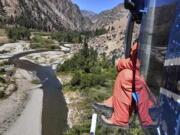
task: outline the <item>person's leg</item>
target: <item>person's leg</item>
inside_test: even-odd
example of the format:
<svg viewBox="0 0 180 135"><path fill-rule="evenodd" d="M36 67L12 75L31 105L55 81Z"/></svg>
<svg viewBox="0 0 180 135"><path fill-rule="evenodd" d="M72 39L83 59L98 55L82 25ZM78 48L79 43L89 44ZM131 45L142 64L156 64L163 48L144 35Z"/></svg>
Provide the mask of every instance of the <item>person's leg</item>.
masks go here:
<svg viewBox="0 0 180 135"><path fill-rule="evenodd" d="M148 100L144 102L138 104L138 112L140 121L143 127L144 126L147 127L145 126L149 126L153 125L153 122L150 116L149 109L149 101Z"/></svg>
<svg viewBox="0 0 180 135"><path fill-rule="evenodd" d="M111 107L115 110L114 111L111 118L109 119L104 119L104 121L106 121L108 123L120 126L127 126L132 110L133 107L131 101L132 103L132 97L131 90L130 90L132 86L132 71L128 69L124 69L126 70L121 71L118 75L116 79L114 84L114 88L113 92L112 97L111 97L105 101L104 100L104 105L109 106L113 106ZM98 109L101 110L103 109Z"/></svg>
<svg viewBox="0 0 180 135"><path fill-rule="evenodd" d="M114 111L111 118L107 119L104 119L107 123L119 126L128 126L128 123L132 112L133 106L131 105L127 105L127 104L122 102L122 101L115 97L113 97L113 105Z"/></svg>
<svg viewBox="0 0 180 135"><path fill-rule="evenodd" d="M111 97L102 103L95 103L92 105L93 109L96 109L94 110L100 114L104 115L106 118L110 118L112 115L112 114L114 111L112 104L112 97Z"/></svg>
<svg viewBox="0 0 180 135"><path fill-rule="evenodd" d="M111 96L111 97L101 103L94 103L92 106L94 110L95 108L95 111L103 115L107 118L110 118L111 117L113 112L114 112L113 105L113 101L112 100L113 96Z"/></svg>
<svg viewBox="0 0 180 135"><path fill-rule="evenodd" d="M113 99L112 95L111 97L104 101L103 104L109 107L112 107L113 109L113 104L112 97Z"/></svg>

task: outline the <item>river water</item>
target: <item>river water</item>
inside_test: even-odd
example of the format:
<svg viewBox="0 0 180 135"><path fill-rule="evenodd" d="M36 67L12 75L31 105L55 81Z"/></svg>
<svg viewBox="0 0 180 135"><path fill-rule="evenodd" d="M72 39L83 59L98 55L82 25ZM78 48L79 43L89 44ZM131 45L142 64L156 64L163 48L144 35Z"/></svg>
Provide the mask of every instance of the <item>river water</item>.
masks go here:
<svg viewBox="0 0 180 135"><path fill-rule="evenodd" d="M32 53L34 52L26 52L28 53L19 54L9 59L9 61L15 65L16 67L24 69L28 71L36 72L37 77L40 79L43 85L43 101L42 120L42 135L62 135L65 130L67 127L67 117L68 109L66 104L65 99L61 90L62 90L62 86L58 79L57 78L55 73L51 67L49 66L43 66L36 64L33 63L27 60L20 60L19 58L28 54Z"/></svg>

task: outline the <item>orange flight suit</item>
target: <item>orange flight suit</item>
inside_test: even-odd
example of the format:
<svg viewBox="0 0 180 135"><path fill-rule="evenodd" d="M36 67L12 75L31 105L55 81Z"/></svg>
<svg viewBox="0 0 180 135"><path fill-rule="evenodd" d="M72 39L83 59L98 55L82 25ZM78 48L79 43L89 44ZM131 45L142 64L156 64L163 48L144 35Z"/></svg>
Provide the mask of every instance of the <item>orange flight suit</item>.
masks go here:
<svg viewBox="0 0 180 135"><path fill-rule="evenodd" d="M118 61L117 69L119 73L115 81L113 93L111 97L105 101L104 102L105 105L115 108L111 118L109 119L113 124L121 126L127 126L132 112L135 107L137 107L138 112L140 121L143 126L148 126L153 124L153 122L149 114L149 108L153 106L154 102L149 98L149 94L147 90L147 86L144 80L141 76L139 71L140 63L138 59L136 63L136 60L138 42L136 42L133 46L131 50L131 53L130 58L126 59L122 59ZM134 102L132 94L132 93L135 92L140 95L137 103ZM135 90L134 92L132 87L133 81L133 71L134 69L135 79Z"/></svg>

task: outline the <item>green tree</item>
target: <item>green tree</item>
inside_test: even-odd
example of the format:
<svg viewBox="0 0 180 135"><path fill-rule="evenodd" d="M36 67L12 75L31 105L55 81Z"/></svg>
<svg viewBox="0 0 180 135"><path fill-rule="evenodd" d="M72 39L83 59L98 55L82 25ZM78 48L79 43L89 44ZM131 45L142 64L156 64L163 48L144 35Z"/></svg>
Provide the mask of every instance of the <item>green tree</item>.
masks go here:
<svg viewBox="0 0 180 135"><path fill-rule="evenodd" d="M81 74L78 72L77 71L74 75L72 80L71 81L71 85L74 86L80 85L81 78Z"/></svg>
<svg viewBox="0 0 180 135"><path fill-rule="evenodd" d="M113 54L112 60L112 64L115 65L116 56L114 55Z"/></svg>
<svg viewBox="0 0 180 135"><path fill-rule="evenodd" d="M5 11L1 0L0 3L0 15L4 16L5 15Z"/></svg>
<svg viewBox="0 0 180 135"><path fill-rule="evenodd" d="M107 30L103 28L104 29L96 29L95 32L95 36L99 36L107 33L109 31Z"/></svg>
<svg viewBox="0 0 180 135"><path fill-rule="evenodd" d="M82 43L82 39L81 34L79 34L78 39L78 43Z"/></svg>
<svg viewBox="0 0 180 135"><path fill-rule="evenodd" d="M111 31L115 30L115 27L113 25L111 28Z"/></svg>
<svg viewBox="0 0 180 135"><path fill-rule="evenodd" d="M67 42L72 42L72 38L68 32L67 37Z"/></svg>

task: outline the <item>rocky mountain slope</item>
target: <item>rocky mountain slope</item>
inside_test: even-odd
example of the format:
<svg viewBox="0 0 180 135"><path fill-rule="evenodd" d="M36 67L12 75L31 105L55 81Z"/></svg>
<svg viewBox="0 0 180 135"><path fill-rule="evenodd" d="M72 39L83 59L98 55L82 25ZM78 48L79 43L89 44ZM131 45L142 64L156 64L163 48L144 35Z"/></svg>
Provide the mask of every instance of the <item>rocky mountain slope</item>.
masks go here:
<svg viewBox="0 0 180 135"><path fill-rule="evenodd" d="M47 31L50 30L60 30L64 29L77 30L93 30L102 28L111 23L121 18L125 15L127 11L124 8L122 4L117 5L115 8L101 12L100 14L97 14L91 11L83 10L81 11L77 5L71 2L73 1L69 0L12 0L0 0L0 25L3 23L14 24L27 27L28 28L34 28ZM4 20L2 19L5 18Z"/></svg>
<svg viewBox="0 0 180 135"><path fill-rule="evenodd" d="M123 4L120 4L115 7L113 9L104 11L97 15L92 18L91 20L93 23L92 29L98 29L106 26L107 25L108 25L114 22L115 21L119 20L125 16L126 16L126 15L128 11L126 10L125 9Z"/></svg>
<svg viewBox="0 0 180 135"><path fill-rule="evenodd" d="M124 48L125 31L127 23L128 17L127 19L127 14L125 14L124 17L123 17L118 20L117 20L112 23L105 26L103 27L107 29L108 29L108 33L105 34L98 37L93 38L89 40L88 45L94 48L95 48L100 56L103 55L104 52L109 59L110 59L114 56L117 59L123 57L124 51L123 46Z"/></svg>
<svg viewBox="0 0 180 135"><path fill-rule="evenodd" d="M106 54L106 55L110 60L113 56L116 59L124 57L124 45L126 29L127 24L128 20L128 10L125 9L123 4L119 4L114 8L110 10L104 11L97 15L93 18L90 20L94 23L93 24L91 28L94 30L98 29L103 28L107 30L107 33L99 36L97 37L91 38L88 42L89 46L90 46L97 50L97 51L100 56ZM133 40L137 38L139 34L139 26L140 25L136 24L134 29Z"/></svg>
<svg viewBox="0 0 180 135"><path fill-rule="evenodd" d="M36 28L46 30L60 30L64 29L79 30L84 30L88 29L91 24L91 23L90 19L83 17L80 10L78 6L72 3L71 0L12 0L0 0L0 7L2 12L0 12L0 16L3 17L9 17L11 22L11 23L15 23L29 28Z"/></svg>
<svg viewBox="0 0 180 135"><path fill-rule="evenodd" d="M87 17L92 20L98 15L92 11L86 10L81 10L82 15L85 17Z"/></svg>

